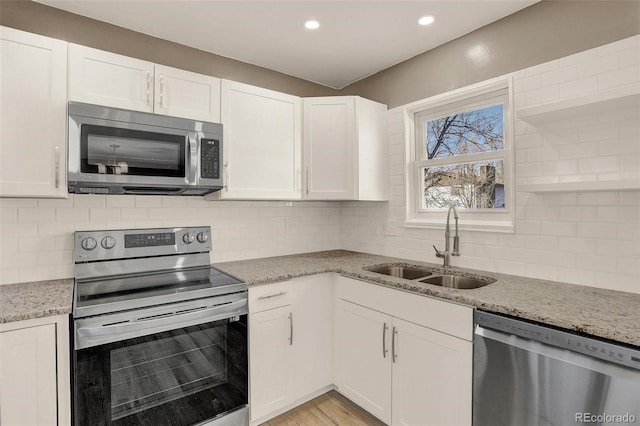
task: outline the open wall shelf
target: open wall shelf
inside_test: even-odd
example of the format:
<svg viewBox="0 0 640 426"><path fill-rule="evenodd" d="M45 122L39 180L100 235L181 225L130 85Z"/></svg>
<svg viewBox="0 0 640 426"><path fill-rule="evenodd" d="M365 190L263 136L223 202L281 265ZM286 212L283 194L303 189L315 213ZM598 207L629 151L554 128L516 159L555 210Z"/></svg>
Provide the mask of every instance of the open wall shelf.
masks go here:
<svg viewBox="0 0 640 426"><path fill-rule="evenodd" d="M517 191L522 192L531 192L535 193L552 192L587 192L610 191L636 191L640 190L640 177L633 179L624 179L618 180L596 181L568 182L546 183L535 183L521 184L517 186Z"/></svg>
<svg viewBox="0 0 640 426"><path fill-rule="evenodd" d="M522 120L532 124L541 124L547 122L554 122L592 115L635 109L640 113L640 84L631 85L599 92L588 95L521 108L517 110L517 117Z"/></svg>

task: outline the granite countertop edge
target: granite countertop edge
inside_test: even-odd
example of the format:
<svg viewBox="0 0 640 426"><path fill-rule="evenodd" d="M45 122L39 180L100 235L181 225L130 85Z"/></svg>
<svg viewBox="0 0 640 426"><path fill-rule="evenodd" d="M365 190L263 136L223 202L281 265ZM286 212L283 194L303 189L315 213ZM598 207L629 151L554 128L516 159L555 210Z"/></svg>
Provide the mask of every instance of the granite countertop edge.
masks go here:
<svg viewBox="0 0 640 426"><path fill-rule="evenodd" d="M475 289L454 289L397 278L370 272L364 269L379 265L398 264L430 268L435 274L445 271L441 265L398 258L343 250L327 251L218 263L214 267L243 281L250 287L306 276L327 273L336 273L375 284L406 291L422 296L432 297L494 312L539 322L635 346L640 347L640 294L623 292L456 267L448 268L447 272L465 276L477 276L494 278L497 282ZM61 279L0 286L0 324L24 320L71 313L72 307L73 279Z"/></svg>

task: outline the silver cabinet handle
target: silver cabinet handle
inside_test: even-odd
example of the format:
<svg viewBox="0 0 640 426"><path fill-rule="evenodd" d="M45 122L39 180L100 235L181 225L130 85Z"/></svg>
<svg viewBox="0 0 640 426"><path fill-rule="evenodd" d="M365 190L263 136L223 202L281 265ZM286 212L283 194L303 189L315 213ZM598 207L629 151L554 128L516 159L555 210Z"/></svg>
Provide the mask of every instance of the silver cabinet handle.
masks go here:
<svg viewBox="0 0 640 426"><path fill-rule="evenodd" d="M228 184L229 180L228 169L228 161L224 162L225 176L224 186L225 192L228 192Z"/></svg>
<svg viewBox="0 0 640 426"><path fill-rule="evenodd" d="M396 363L397 358L396 339L397 333L398 333L396 328L394 325L392 332L392 359L393 363Z"/></svg>
<svg viewBox="0 0 640 426"><path fill-rule="evenodd" d="M164 83L163 74L161 74L160 77L160 107L163 108L164 108Z"/></svg>
<svg viewBox="0 0 640 426"><path fill-rule="evenodd" d="M274 294L263 296L258 297L258 300L262 300L269 299L285 295L288 293L284 292L280 292Z"/></svg>
<svg viewBox="0 0 640 426"><path fill-rule="evenodd" d="M290 324L290 332L289 341L290 345L293 345L293 314L289 312L289 316L288 316Z"/></svg>
<svg viewBox="0 0 640 426"><path fill-rule="evenodd" d="M383 358L387 358L386 357L388 351L386 347L386 332L388 328L386 321L383 325L382 343L383 351Z"/></svg>
<svg viewBox="0 0 640 426"><path fill-rule="evenodd" d="M307 165L306 170L306 193L308 196L309 192L309 168Z"/></svg>
<svg viewBox="0 0 640 426"><path fill-rule="evenodd" d="M151 105L151 76L150 71L148 71L146 72L147 76L147 87L146 87L147 103L149 105Z"/></svg>
<svg viewBox="0 0 640 426"><path fill-rule="evenodd" d="M55 160L54 158L55 166L55 178L54 176L55 184L55 189L59 188L60 174L60 153L59 146L55 146Z"/></svg>

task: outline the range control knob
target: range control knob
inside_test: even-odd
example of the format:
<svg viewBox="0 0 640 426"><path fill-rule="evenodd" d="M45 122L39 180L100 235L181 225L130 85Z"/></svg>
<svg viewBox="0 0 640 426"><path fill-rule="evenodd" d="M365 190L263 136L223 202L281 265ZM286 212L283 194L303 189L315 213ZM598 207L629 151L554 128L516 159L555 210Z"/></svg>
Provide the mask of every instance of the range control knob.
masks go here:
<svg viewBox="0 0 640 426"><path fill-rule="evenodd" d="M189 244L193 243L195 239L194 235L189 233L185 233L182 238L182 239L185 244Z"/></svg>
<svg viewBox="0 0 640 426"><path fill-rule="evenodd" d="M116 244L116 239L110 236L105 236L101 241L101 246L105 249L112 249Z"/></svg>
<svg viewBox="0 0 640 426"><path fill-rule="evenodd" d="M97 245L97 242L94 238L90 237L85 237L81 242L81 247L85 250L90 251L95 249Z"/></svg>
<svg viewBox="0 0 640 426"><path fill-rule="evenodd" d="M201 232L197 234L197 241L201 243L204 243L208 241L208 234L204 232Z"/></svg>

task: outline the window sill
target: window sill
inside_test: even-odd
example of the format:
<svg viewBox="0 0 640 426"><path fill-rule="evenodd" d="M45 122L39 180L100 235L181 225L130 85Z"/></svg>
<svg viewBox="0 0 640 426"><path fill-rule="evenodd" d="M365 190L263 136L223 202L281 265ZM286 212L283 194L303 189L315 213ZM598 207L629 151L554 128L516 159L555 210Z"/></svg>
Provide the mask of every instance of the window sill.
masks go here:
<svg viewBox="0 0 640 426"><path fill-rule="evenodd" d="M469 223L468 220L466 223L461 220L458 227L461 231L483 232L496 233L515 233L515 228L512 222L500 222L496 221L486 222L477 221ZM444 230L446 226L446 222L442 221L412 220L407 220L403 223L405 228L410 228L433 229ZM452 228L454 225L453 221L449 223Z"/></svg>

